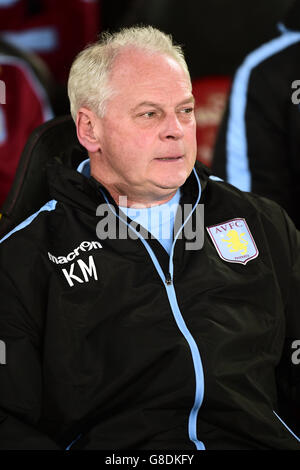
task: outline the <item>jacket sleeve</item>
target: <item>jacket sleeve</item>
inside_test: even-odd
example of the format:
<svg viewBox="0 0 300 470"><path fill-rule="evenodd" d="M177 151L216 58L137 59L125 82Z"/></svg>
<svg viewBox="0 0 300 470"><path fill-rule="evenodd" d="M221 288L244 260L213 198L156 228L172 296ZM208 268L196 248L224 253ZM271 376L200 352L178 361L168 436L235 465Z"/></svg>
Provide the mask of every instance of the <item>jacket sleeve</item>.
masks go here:
<svg viewBox="0 0 300 470"><path fill-rule="evenodd" d="M42 348L41 343L41 326L26 306L25 300L21 295L18 287L11 276L1 266L0 277L0 293L1 297L0 312L0 450L59 450L60 446L41 430L40 422L42 402L42 380L41 357ZM30 293L34 297L35 293Z"/></svg>
<svg viewBox="0 0 300 470"><path fill-rule="evenodd" d="M290 242L290 259L292 260L289 278L289 289L286 302L286 336L281 361L277 369L277 377L279 404L279 410L281 414L287 421L295 432L300 435L300 232L295 229L294 225L286 214L285 215Z"/></svg>
<svg viewBox="0 0 300 470"><path fill-rule="evenodd" d="M244 191L250 191L269 198L280 204L288 213L299 228L300 224L300 217L294 203L299 184L299 157L300 139L295 130L300 124L300 115L298 107L291 102L291 82L281 76L279 70L275 81L263 63L251 72L248 83L239 71L235 74L226 110L218 134L214 150L212 165L213 173Z"/></svg>

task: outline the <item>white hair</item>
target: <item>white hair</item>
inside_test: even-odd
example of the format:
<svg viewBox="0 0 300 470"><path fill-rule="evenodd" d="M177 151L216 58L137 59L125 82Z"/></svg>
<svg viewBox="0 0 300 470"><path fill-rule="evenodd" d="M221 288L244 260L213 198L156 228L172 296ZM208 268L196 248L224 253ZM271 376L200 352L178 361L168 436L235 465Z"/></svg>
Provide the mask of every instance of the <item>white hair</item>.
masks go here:
<svg viewBox="0 0 300 470"><path fill-rule="evenodd" d="M106 102L112 95L114 91L109 83L109 74L112 68L115 58L121 53L124 48L132 47L153 53L158 53L165 54L175 59L186 73L190 82L190 76L181 46L174 44L171 36L166 34L151 26L139 27L135 27L125 28L116 33L103 33L97 42L88 46L78 54L73 63L70 72L68 82L68 94L70 102L70 108L73 119L76 120L77 112L81 106L86 106L94 112L100 117L104 116Z"/></svg>

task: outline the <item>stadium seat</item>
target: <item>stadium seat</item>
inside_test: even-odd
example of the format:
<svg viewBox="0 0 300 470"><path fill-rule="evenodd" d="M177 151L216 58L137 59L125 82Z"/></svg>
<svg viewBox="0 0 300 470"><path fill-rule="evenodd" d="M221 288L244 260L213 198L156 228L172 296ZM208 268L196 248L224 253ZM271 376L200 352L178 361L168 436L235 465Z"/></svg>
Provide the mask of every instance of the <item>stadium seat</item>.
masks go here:
<svg viewBox="0 0 300 470"><path fill-rule="evenodd" d="M77 167L82 160L87 157L86 150L82 147L77 138L75 125L70 115L54 118L37 127L31 134L22 153L12 187L1 209L0 230L0 239L2 237L30 215L37 211L50 198L48 189L46 173L47 169L47 163L54 159L61 161L66 165L72 167Z"/></svg>

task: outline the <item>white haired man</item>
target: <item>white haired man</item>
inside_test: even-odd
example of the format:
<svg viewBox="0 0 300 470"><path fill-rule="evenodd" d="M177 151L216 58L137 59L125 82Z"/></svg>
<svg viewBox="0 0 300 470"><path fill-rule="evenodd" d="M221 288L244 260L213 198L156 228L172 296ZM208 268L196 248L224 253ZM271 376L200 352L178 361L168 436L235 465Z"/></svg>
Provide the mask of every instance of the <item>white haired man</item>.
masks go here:
<svg viewBox="0 0 300 470"><path fill-rule="evenodd" d="M106 35L96 45L91 45L76 58L70 72L69 97L79 140L89 156L77 172L55 164L50 175L52 200L5 238L0 245L1 283L0 338L7 351L5 363L0 366L0 449L152 449L177 450L300 449L299 439L296 434L297 392L297 348L300 329L298 318L300 277L299 234L282 209L272 202L241 191L209 175L209 171L196 160L195 116L191 82L181 49L172 44L170 37L151 27L137 27Z"/></svg>

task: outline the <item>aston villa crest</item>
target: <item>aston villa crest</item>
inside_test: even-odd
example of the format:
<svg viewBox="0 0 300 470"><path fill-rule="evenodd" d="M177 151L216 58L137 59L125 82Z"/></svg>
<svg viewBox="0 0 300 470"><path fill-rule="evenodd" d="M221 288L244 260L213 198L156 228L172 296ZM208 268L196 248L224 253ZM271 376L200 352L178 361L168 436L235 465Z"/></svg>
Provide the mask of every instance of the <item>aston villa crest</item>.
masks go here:
<svg viewBox="0 0 300 470"><path fill-rule="evenodd" d="M217 251L220 257L227 262L246 264L249 261L257 257L259 253L254 240L245 219L241 218L236 218L213 226L207 227L208 232Z"/></svg>

